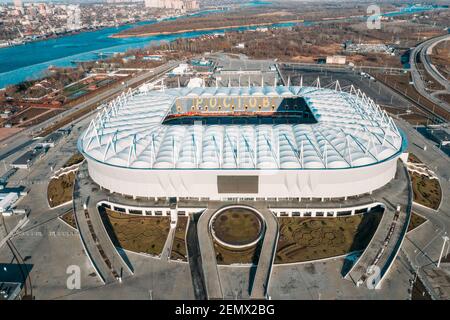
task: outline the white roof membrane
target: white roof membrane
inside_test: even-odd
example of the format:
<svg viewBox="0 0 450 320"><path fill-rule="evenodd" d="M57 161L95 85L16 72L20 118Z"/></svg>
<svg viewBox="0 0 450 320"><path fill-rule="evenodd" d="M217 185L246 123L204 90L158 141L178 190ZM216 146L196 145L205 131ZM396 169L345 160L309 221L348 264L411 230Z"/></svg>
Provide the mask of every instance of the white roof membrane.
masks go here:
<svg viewBox="0 0 450 320"><path fill-rule="evenodd" d="M351 87L350 92L323 88L290 86L292 87L255 87L187 88L124 94L100 111L79 139L79 148L85 155L105 164L124 167L144 169L336 169L370 165L389 159L402 149L402 136L390 117L362 92ZM318 123L225 125L218 124L206 125L179 125L162 123L177 99L185 97L248 96L254 95L265 97L303 97Z"/></svg>

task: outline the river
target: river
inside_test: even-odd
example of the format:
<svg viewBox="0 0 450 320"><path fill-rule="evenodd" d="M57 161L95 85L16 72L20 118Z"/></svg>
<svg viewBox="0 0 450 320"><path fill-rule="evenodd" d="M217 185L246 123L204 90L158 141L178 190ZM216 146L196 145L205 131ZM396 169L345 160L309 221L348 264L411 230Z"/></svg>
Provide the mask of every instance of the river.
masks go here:
<svg viewBox="0 0 450 320"><path fill-rule="evenodd" d="M121 38L111 38L110 36L121 31L138 25L154 23L157 21L147 21L134 24L108 28L71 35L63 36L58 38L28 43L27 44L0 49L0 88L13 84L19 83L25 80L40 77L49 66L55 66L62 67L73 66L73 61L86 61L99 59L99 53L124 52L130 49L143 47L160 43L163 41L172 41L179 38L192 38L201 36L206 34L223 33L223 29L204 31L196 31L177 34L143 37ZM289 27L295 25L295 23L282 23L272 25L278 27ZM245 30L254 29L257 27L243 27L226 30ZM266 4L264 3L255 1L256 5ZM426 10L414 10L415 13ZM389 13L389 15L394 15L397 13ZM204 12L198 14L207 14Z"/></svg>

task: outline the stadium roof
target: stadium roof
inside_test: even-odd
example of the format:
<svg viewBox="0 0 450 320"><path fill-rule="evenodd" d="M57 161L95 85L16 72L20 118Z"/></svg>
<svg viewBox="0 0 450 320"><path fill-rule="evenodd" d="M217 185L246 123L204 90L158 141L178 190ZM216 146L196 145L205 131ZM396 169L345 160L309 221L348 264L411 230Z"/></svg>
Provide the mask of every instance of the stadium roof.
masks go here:
<svg viewBox="0 0 450 320"><path fill-rule="evenodd" d="M162 91L130 92L121 96L100 111L79 140L79 149L87 156L100 162L115 166L140 169L335 169L366 166L390 159L401 151L403 138L392 119L361 91L351 86L345 92L337 83L334 88L286 86L268 87L219 87L167 89ZM174 104L177 98L201 98L214 96L223 97L253 96L258 97L304 97L317 123L286 124L212 125L168 125L162 123Z"/></svg>

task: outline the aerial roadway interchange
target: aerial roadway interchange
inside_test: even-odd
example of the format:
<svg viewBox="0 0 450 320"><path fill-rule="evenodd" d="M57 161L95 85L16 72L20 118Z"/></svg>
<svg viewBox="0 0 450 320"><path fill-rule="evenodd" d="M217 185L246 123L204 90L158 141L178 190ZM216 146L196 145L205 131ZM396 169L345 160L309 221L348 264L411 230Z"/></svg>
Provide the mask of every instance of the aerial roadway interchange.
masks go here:
<svg viewBox="0 0 450 320"><path fill-rule="evenodd" d="M444 41L450 41L450 34L435 37L427 40L421 43L413 49L410 54L410 65L413 84L418 92L444 109L450 112L450 105L436 96L436 95L450 92L450 81L442 75L439 71L431 62L430 55L434 46ZM444 88L443 90L438 90L432 93L427 90L423 75L419 72L418 61L422 63L425 70L434 80Z"/></svg>
<svg viewBox="0 0 450 320"><path fill-rule="evenodd" d="M277 227L283 217L283 210L267 210L266 201L239 200L238 204L255 212L254 221L264 221L260 258L253 262L234 265L219 261L212 238L221 236L220 224L212 231L213 219L221 219L217 213L225 206L236 205L236 200L209 201L177 200L135 199L100 188L90 177L86 161L78 167L73 201L49 208L47 190L50 179L78 150L77 142L96 116L95 111L62 127L71 129L71 133L28 169L19 169L8 181L8 187L28 186L28 194L17 203L17 207L29 210L26 218L21 214L1 217L0 267L7 267L8 281L23 283L23 295L37 299L246 299L411 299L413 286L420 282L432 299L449 299L448 259L437 266L443 243L443 237L450 228L450 204L448 200L450 185L449 158L430 141L421 136L410 124L399 117L394 117L395 124L408 141L407 152L412 153L431 169L439 180L442 192L441 203L437 211L413 202L411 210L428 220L416 229L404 235L401 231L409 219L408 181L404 164L399 161L395 179L386 186L370 194L346 200L346 205L376 199L387 202L385 214L366 249L332 257L288 264L275 261L276 242L281 234ZM174 210L192 211L185 233L186 261L174 259L172 255L178 229L171 225L158 255L117 248L115 239L97 207L97 201L106 204L101 210L115 209L109 204L118 203L128 207L128 213L141 207L155 208L147 219L155 218L166 207L171 220L179 224L182 216L173 216ZM399 115L412 107L410 102L380 83L363 77L351 70L339 70L304 66L286 67L279 65L275 74L278 79L278 90L292 86L318 86L316 78L320 77L321 88L337 88L336 79L343 88L352 84L364 92L378 104L394 107ZM32 134L51 124L54 119L22 132L19 136L2 143L0 173L5 173L10 163L27 148L37 144L40 140L29 140ZM379 260L389 269L382 271L383 281L375 289L363 278L360 266L367 267L380 250L390 225L396 225L394 236L385 249L390 253ZM270 60L253 61L244 57L233 59L221 54L208 56L218 64L236 66L236 70L254 70L255 66L265 70L276 63ZM165 77L165 73L176 65L172 65L128 82L128 87L146 80L153 83ZM302 209L333 207L332 199L313 199L303 198L299 204ZM81 269L80 289L68 288L68 269L73 265ZM257 84L256 78L249 84L239 77L241 87L272 86L274 74L267 72L265 82ZM58 218L75 208L76 230ZM226 87L228 83L238 83L238 77L230 72L216 85ZM125 89L119 87L88 103L96 103ZM349 270L344 271L344 265L353 259L356 264ZM230 246L238 248L243 245L239 241ZM394 205L399 201L404 201L399 209ZM307 219L298 217L287 217L284 219ZM226 237L216 241L229 241ZM333 217L321 219L343 219ZM399 217L397 224L392 221Z"/></svg>

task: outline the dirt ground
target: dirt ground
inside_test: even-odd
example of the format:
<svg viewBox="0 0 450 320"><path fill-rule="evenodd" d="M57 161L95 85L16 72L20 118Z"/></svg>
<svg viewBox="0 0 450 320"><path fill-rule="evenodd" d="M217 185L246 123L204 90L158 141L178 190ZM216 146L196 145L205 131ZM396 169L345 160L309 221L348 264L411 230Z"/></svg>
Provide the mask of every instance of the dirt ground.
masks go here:
<svg viewBox="0 0 450 320"><path fill-rule="evenodd" d="M2 127L4 128L0 128L0 141L5 139L23 130L23 128L6 128Z"/></svg>
<svg viewBox="0 0 450 320"><path fill-rule="evenodd" d="M419 94L412 85L409 84L410 78L410 74L394 75L390 75L373 73L374 77L378 80L392 87L396 90L402 94L407 96L415 101L420 101L420 104L430 110L434 110L435 113L439 115L448 120L450 120L450 113L445 110Z"/></svg>
<svg viewBox="0 0 450 320"><path fill-rule="evenodd" d="M409 232L413 230L421 225L427 221L428 220L414 212L412 212L410 222L408 226L407 232Z"/></svg>
<svg viewBox="0 0 450 320"><path fill-rule="evenodd" d="M444 101L450 105L450 94L441 94L437 96L440 100Z"/></svg>
<svg viewBox="0 0 450 320"><path fill-rule="evenodd" d="M60 215L60 219L67 223L68 224L72 227L76 229L77 229L77 227L74 214L72 210L66 213L61 216Z"/></svg>
<svg viewBox="0 0 450 320"><path fill-rule="evenodd" d="M445 76L449 81L450 79L450 41L443 41L435 46L433 49L432 55L431 56L432 62L443 76Z"/></svg>

